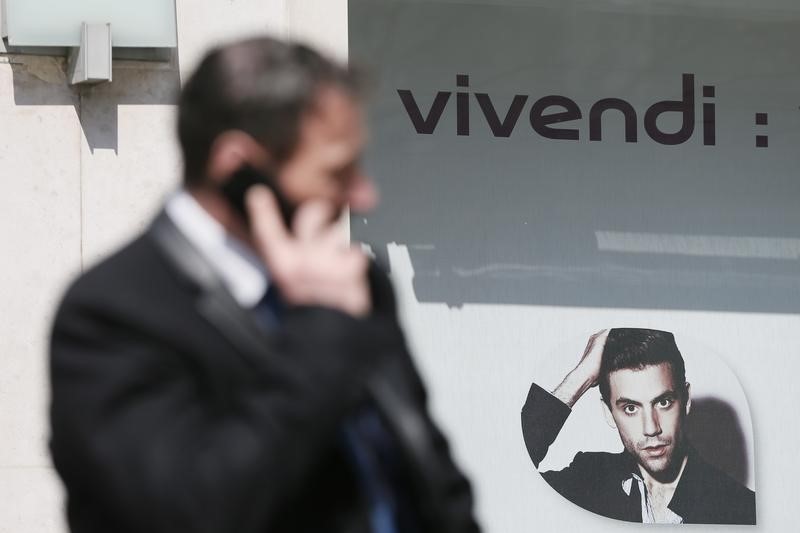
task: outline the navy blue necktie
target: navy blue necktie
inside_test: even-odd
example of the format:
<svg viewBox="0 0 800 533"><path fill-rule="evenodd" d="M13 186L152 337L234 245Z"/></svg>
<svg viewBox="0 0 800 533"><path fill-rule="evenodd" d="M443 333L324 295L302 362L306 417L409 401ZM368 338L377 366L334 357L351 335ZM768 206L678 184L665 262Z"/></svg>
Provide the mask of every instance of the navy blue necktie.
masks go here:
<svg viewBox="0 0 800 533"><path fill-rule="evenodd" d="M392 482L390 470L397 453L392 439L375 408L370 405L365 405L347 418L342 427L342 437L345 448L357 469L363 489L369 500L371 529L373 533L398 533L398 495Z"/></svg>
<svg viewBox="0 0 800 533"><path fill-rule="evenodd" d="M369 405L364 405L344 421L341 430L341 439L347 455L353 463L370 505L370 524L373 533L398 533L398 504L396 490L391 481L392 477L390 473L398 455L394 442L375 408ZM257 321L266 332L279 326L285 306L276 287L271 284L264 296L253 309Z"/></svg>
<svg viewBox="0 0 800 533"><path fill-rule="evenodd" d="M256 319L261 327L266 331L270 331L278 327L282 315L285 309L285 307L281 298L279 292L274 284L270 284L268 289L262 298L253 309Z"/></svg>

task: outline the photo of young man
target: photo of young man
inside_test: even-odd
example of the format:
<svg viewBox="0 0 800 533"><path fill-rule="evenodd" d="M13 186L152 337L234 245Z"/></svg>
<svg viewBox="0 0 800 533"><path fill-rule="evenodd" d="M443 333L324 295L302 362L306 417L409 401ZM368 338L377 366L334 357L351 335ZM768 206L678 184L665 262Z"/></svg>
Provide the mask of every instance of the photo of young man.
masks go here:
<svg viewBox="0 0 800 533"><path fill-rule="evenodd" d="M578 364L551 393L533 383L522 411L522 429L529 455L537 468L558 436L574 405L592 387L599 386L607 422L618 431L624 449L621 453L579 452L568 467L558 471L541 472L544 479L565 498L586 509L607 517L633 522L662 523L756 524L755 493L711 465L697 452L687 436L686 423L692 406L691 388L686 379L685 363L672 333L649 329L620 328L600 331L591 337Z"/></svg>

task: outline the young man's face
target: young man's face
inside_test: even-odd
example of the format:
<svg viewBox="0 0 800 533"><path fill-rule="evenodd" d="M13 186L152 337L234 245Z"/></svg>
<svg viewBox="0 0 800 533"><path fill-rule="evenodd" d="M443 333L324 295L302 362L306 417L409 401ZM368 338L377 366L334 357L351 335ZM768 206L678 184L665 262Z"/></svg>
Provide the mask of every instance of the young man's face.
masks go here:
<svg viewBox="0 0 800 533"><path fill-rule="evenodd" d="M609 373L609 396L611 412L626 450L635 457L640 467L656 478L666 475L681 462L685 454L683 443L683 423L688 410L688 389L684 394L684 384L674 383L671 367L668 363L647 366L642 369L622 369Z"/></svg>
<svg viewBox="0 0 800 533"><path fill-rule="evenodd" d="M290 202L297 205L312 199L328 200L339 212L347 206L357 212L366 212L374 208L378 200L376 187L361 167L361 156L366 139L362 111L352 97L340 89L329 88L321 90L314 109L302 119L298 146L290 158L282 165L278 177L280 188Z"/></svg>

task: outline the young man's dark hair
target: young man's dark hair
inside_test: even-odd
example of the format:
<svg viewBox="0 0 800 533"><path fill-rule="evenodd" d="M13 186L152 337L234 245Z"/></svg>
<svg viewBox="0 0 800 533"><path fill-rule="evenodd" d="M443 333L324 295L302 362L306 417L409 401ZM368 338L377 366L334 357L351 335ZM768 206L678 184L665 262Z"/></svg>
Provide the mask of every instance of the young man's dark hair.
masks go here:
<svg viewBox="0 0 800 533"><path fill-rule="evenodd" d="M678 391L685 391L685 366L683 358L676 344L672 333L658 330L637 328L614 328L609 331L603 352L598 383L601 395L605 403L610 406L609 395L610 391L609 376L611 372L623 369L642 369L647 366L656 365L666 362L670 365L675 386Z"/></svg>
<svg viewBox="0 0 800 533"><path fill-rule="evenodd" d="M316 103L320 89L330 87L339 88L355 98L360 92L360 77L355 71L339 65L305 45L283 42L267 37L257 37L211 50L185 85L178 103L178 135L185 162L184 184L188 186L197 185L203 181L208 157L214 140L224 131L237 130L245 132L268 148L276 163L280 163L289 157L297 145L302 115L311 110Z"/></svg>

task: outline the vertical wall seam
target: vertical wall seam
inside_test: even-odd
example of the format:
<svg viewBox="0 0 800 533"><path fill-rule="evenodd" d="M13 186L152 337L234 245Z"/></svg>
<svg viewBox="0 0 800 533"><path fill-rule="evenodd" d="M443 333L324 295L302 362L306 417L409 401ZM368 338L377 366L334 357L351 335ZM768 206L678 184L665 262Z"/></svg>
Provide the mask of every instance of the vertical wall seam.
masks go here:
<svg viewBox="0 0 800 533"><path fill-rule="evenodd" d="M283 37L287 40L292 40L291 22L292 24L291 15L291 11L290 4L291 0L284 0L284 28Z"/></svg>
<svg viewBox="0 0 800 533"><path fill-rule="evenodd" d="M82 274L84 271L85 260L84 257L84 187L83 162L84 154L82 148L82 130L83 93L82 88L77 88L78 96L77 100L78 106L77 112L78 122L77 134L79 157L79 246L80 268Z"/></svg>

